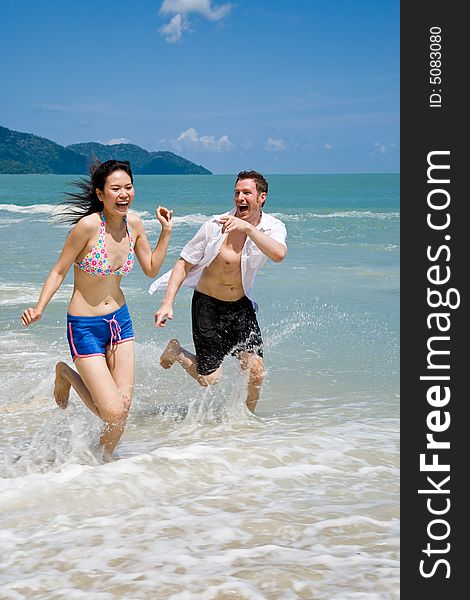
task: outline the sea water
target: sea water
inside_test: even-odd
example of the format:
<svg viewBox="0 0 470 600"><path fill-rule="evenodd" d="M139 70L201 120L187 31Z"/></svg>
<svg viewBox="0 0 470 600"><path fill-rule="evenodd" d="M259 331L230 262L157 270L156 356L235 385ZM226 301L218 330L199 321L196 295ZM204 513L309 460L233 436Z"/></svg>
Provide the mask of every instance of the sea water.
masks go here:
<svg viewBox="0 0 470 600"><path fill-rule="evenodd" d="M104 463L97 448L101 424L72 391L68 409L60 411L52 397L54 364L61 359L71 364L65 336L65 315L72 288L71 272L39 322L26 329L19 323L22 310L35 304L47 274L57 259L70 227L52 216L74 177L52 175L0 176L0 232L1 236L0 313L0 599L257 600L305 600L394 599L399 597L399 375L399 175L271 175L266 211L286 222L288 254L279 265L268 261L257 278L253 292L264 340L266 377L255 416L245 410L246 380L235 358L226 359L221 383L211 388L201 388L176 365L167 372L159 367L159 356L170 338L176 337L191 350L190 291L182 288L175 301L174 320L161 330L152 326L162 295L148 295L149 281L138 266L122 282L136 332L137 381L128 424L113 461ZM152 245L160 233L154 207L162 204L175 210L171 245L162 272L171 267L183 246L209 216L232 208L234 176L136 176L134 209L141 217Z"/></svg>

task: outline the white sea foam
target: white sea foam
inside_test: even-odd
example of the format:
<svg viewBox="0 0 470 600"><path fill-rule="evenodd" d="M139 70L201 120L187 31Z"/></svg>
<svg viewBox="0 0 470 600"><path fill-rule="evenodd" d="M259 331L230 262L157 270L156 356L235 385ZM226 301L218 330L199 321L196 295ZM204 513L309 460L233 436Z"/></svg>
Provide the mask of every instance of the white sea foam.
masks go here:
<svg viewBox="0 0 470 600"><path fill-rule="evenodd" d="M198 213L194 214L191 214L179 216L173 216L173 220L175 225L200 225L206 222L210 217L210 215L205 215ZM156 218L144 218L143 221L146 228L152 229L159 228L160 224Z"/></svg>
<svg viewBox="0 0 470 600"><path fill-rule="evenodd" d="M396 212L351 211L336 211L328 213L322 213L308 212L299 214L283 213L270 213L274 216L280 219L288 221L296 221L300 220L305 221L311 219L350 218L360 218L386 220L399 218L400 214ZM26 205L4 204L0 204L0 211L25 214L49 214L54 213L58 214L65 209L65 205L40 204ZM175 215L174 218L175 223L203 224L207 219L212 217L212 214L193 213L195 214ZM131 212L147 220L157 222L156 218L152 217L149 211L142 211L132 210Z"/></svg>
<svg viewBox="0 0 470 600"><path fill-rule="evenodd" d="M304 212L300 214L271 213L276 217L284 221L307 221L313 219L367 219L388 220L397 219L400 217L400 213L396 212L375 212L367 210L361 211L356 210L354 211L335 211L327 213Z"/></svg>
<svg viewBox="0 0 470 600"><path fill-rule="evenodd" d="M59 208L58 205L46 204L21 205L11 204L0 204L0 211L25 214L50 214Z"/></svg>
<svg viewBox="0 0 470 600"><path fill-rule="evenodd" d="M139 211L132 209L128 212L130 212L137 215L142 218L147 217L148 217L152 214L150 212L146 211Z"/></svg>
<svg viewBox="0 0 470 600"><path fill-rule="evenodd" d="M344 458L344 435L350 436L348 446L375 449L375 440L368 445L367 437L380 434L380 423L373 429L358 421L347 427L330 423L318 414L312 427L305 415L302 421L252 420L243 425L198 426L192 429L182 423L164 436L154 436L155 450L106 464L78 450L85 437L74 437L75 464L70 461L70 448L61 443L67 412L56 410L47 430L33 441L28 460L31 468L34 456L49 460L52 468L48 471L27 473L25 455L15 461L19 476L4 481L0 505L8 534L2 536L5 573L4 590L22 590L25 598L77 589L82 593L127 598L218 598L227 592L240 598L271 598L291 592L293 598L306 598L303 593L315 586L318 598L330 598L330 591L343 590L353 598L356 590L365 596L395 598L399 565L398 550L398 519L391 498L398 493L398 477L385 482L367 478L354 467L356 459ZM394 461L398 443L382 450L384 461ZM60 467L53 455L69 450ZM154 428L156 424L147 419L146 427Z"/></svg>
<svg viewBox="0 0 470 600"><path fill-rule="evenodd" d="M12 306L30 304L35 304L39 297L43 285L27 285L19 283L0 283L0 305L7 306ZM63 284L56 293L51 301L52 302L62 301L65 299L70 297L74 286L70 284Z"/></svg>
<svg viewBox="0 0 470 600"><path fill-rule="evenodd" d="M21 223L22 220L17 218L11 218L5 217L7 218L0 218L0 227L6 227L17 224L17 223Z"/></svg>
<svg viewBox="0 0 470 600"><path fill-rule="evenodd" d="M45 204L20 205L14 204L0 204L0 211L30 215L35 215L48 214L59 218L61 215L68 207L63 204ZM143 218L148 217L152 214L146 210L142 211L132 210L131 212ZM19 218L16 222L20 222Z"/></svg>
<svg viewBox="0 0 470 600"><path fill-rule="evenodd" d="M71 597L218 599L227 594L250 599L278 597L306 598L314 585L318 598L330 598L331 591L346 590L337 600L361 592L362 596L396 598L399 565L398 548L398 473L386 467L396 462L399 438L391 435L392 421L364 423L359 408L352 421L343 422L345 411L314 408L282 419L249 417L244 406L244 386L231 361L226 372L229 379L212 390L212 398L202 389L196 393L187 382L185 391L195 394L186 405L198 404L197 412L188 410L183 420L167 422L162 414L147 412L140 399L138 412L132 414L116 460L105 464L96 451L100 422L80 405L74 395L66 411L57 408L50 397L41 411L34 407L35 398L18 407L18 413L0 415L8 430L19 430L13 419L32 420L37 431L24 434L1 454L0 475L3 479L0 501L3 558L2 595L13 598L20 590L23 598L64 596ZM232 397L233 415L214 419L214 402ZM179 386L180 371L171 374ZM140 447L139 454L132 453L132 446ZM159 373L149 372L150 381Z"/></svg>

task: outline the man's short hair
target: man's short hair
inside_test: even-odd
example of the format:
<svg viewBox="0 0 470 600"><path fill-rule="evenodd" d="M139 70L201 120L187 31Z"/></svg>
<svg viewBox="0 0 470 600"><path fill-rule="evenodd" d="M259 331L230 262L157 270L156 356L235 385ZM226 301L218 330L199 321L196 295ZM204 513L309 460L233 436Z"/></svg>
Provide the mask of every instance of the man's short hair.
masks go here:
<svg viewBox="0 0 470 600"><path fill-rule="evenodd" d="M241 171L237 176L237 181L245 179L251 179L255 181L256 187L258 194L263 193L268 193L268 183L264 176L258 172L253 170L248 171Z"/></svg>

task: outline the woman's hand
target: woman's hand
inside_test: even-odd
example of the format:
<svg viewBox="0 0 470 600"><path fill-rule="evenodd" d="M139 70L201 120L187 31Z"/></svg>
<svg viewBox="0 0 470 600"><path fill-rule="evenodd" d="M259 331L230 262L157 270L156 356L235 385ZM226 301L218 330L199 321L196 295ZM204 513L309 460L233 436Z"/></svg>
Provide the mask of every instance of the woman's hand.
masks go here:
<svg viewBox="0 0 470 600"><path fill-rule="evenodd" d="M21 319L23 326L28 326L32 323L37 321L41 319L42 314L43 313L35 308L27 308L23 313L21 317Z"/></svg>
<svg viewBox="0 0 470 600"><path fill-rule="evenodd" d="M162 227L162 229L171 232L173 225L173 220L172 218L173 214L173 210L168 209L160 205L156 210L156 216Z"/></svg>

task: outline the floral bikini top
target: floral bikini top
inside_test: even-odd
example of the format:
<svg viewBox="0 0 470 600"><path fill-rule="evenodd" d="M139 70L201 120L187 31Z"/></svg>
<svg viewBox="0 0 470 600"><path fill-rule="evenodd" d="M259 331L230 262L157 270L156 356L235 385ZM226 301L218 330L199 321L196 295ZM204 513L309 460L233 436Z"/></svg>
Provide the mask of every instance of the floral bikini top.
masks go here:
<svg viewBox="0 0 470 600"><path fill-rule="evenodd" d="M124 264L119 268L113 271L110 266L108 260L108 256L105 244L105 236L106 220L105 216L102 212L100 215L101 221L99 237L95 245L79 263L74 263L78 268L92 275L101 276L107 276L111 275L120 276L128 274L132 270L134 263L134 246L129 225L126 218L122 219L125 221L130 246L128 255Z"/></svg>

